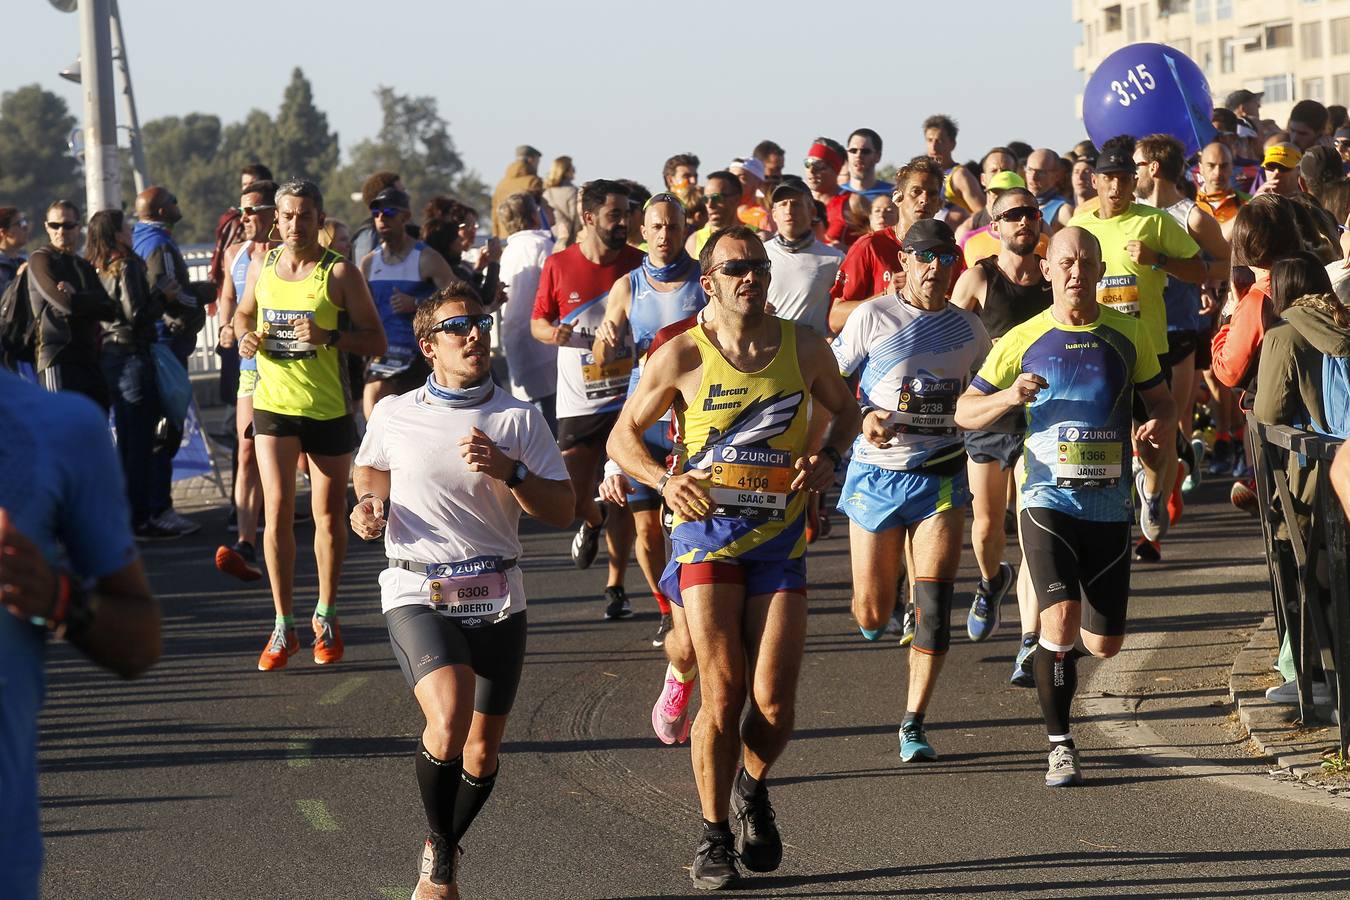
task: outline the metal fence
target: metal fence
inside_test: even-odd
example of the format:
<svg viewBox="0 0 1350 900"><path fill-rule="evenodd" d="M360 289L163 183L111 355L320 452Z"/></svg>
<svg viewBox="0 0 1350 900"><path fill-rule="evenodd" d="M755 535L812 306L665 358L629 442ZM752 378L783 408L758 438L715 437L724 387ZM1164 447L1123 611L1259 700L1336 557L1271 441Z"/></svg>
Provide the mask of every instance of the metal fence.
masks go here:
<svg viewBox="0 0 1350 900"><path fill-rule="evenodd" d="M1256 479L1276 623L1281 639L1288 634L1294 654L1301 717L1306 722L1315 716L1312 694L1313 676L1319 665L1325 675L1339 719L1339 747L1343 758L1350 749L1350 602L1350 531L1330 479L1331 462L1342 441L1294 428L1260 424L1250 411L1247 416L1249 438L1252 442ZM1296 514L1288 467L1292 458L1313 487L1311 514L1305 522Z"/></svg>

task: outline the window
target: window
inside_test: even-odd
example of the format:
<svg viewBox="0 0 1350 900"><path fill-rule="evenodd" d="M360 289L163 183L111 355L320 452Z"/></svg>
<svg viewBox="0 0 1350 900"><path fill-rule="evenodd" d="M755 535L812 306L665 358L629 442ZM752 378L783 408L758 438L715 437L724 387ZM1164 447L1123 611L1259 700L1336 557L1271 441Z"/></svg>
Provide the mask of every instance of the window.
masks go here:
<svg viewBox="0 0 1350 900"><path fill-rule="evenodd" d="M1130 7L1125 10L1126 38L1127 42L1135 42L1137 38L1136 27L1136 8Z"/></svg>
<svg viewBox="0 0 1350 900"><path fill-rule="evenodd" d="M1263 79L1263 103L1279 103L1291 100L1293 91L1293 76L1288 74L1268 76Z"/></svg>
<svg viewBox="0 0 1350 900"><path fill-rule="evenodd" d="M1122 17L1121 6L1117 4L1103 9L1104 22L1103 27L1105 31L1110 32L1121 30L1122 24Z"/></svg>
<svg viewBox="0 0 1350 900"><path fill-rule="evenodd" d="M1303 79L1300 93L1302 98L1324 102L1324 79L1320 77Z"/></svg>
<svg viewBox="0 0 1350 900"><path fill-rule="evenodd" d="M1299 28L1299 41L1301 49L1301 58L1306 59L1314 59L1321 58L1323 54L1321 22L1302 23Z"/></svg>
<svg viewBox="0 0 1350 900"><path fill-rule="evenodd" d="M1189 10L1190 0L1158 0L1158 17L1163 18L1175 14L1186 14Z"/></svg>
<svg viewBox="0 0 1350 900"><path fill-rule="evenodd" d="M1171 42L1171 47L1172 46L1183 54L1189 57L1191 54L1191 42L1190 38L1180 38Z"/></svg>
<svg viewBox="0 0 1350 900"><path fill-rule="evenodd" d="M1271 49L1293 46L1293 27L1291 23L1281 23L1275 25L1267 26L1264 30L1264 48Z"/></svg>
<svg viewBox="0 0 1350 900"><path fill-rule="evenodd" d="M1211 4L1212 0L1195 0L1195 21L1199 24L1205 24L1210 22L1211 18Z"/></svg>
<svg viewBox="0 0 1350 900"><path fill-rule="evenodd" d="M1146 4L1138 7L1138 15L1141 37L1146 40L1150 38L1149 15L1149 10Z"/></svg>
<svg viewBox="0 0 1350 900"><path fill-rule="evenodd" d="M1215 7L1215 16L1216 20L1224 20L1232 18L1232 0L1216 0Z"/></svg>
<svg viewBox="0 0 1350 900"><path fill-rule="evenodd" d="M1207 75L1211 74L1213 70L1213 44L1209 41L1202 41L1196 44L1196 60L1203 72Z"/></svg>
<svg viewBox="0 0 1350 900"><path fill-rule="evenodd" d="M1233 39L1229 38L1222 38L1219 42L1220 73L1233 73L1235 66L1235 43Z"/></svg>
<svg viewBox="0 0 1350 900"><path fill-rule="evenodd" d="M1333 103L1350 103L1350 74L1338 74L1333 77L1332 95L1331 99Z"/></svg>
<svg viewBox="0 0 1350 900"><path fill-rule="evenodd" d="M1350 16L1329 21L1331 53L1333 55L1342 55L1350 52Z"/></svg>

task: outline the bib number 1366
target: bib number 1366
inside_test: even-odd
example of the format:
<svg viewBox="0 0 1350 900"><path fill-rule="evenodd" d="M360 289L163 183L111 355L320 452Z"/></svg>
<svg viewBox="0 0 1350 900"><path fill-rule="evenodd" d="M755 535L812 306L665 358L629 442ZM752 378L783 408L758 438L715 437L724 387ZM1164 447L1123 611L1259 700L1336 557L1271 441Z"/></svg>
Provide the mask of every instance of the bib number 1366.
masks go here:
<svg viewBox="0 0 1350 900"><path fill-rule="evenodd" d="M1145 64L1139 64L1128 71L1124 79L1111 82L1111 89L1116 92L1121 107L1129 107L1131 103L1141 98L1143 94L1156 88L1156 82L1152 74L1148 72Z"/></svg>

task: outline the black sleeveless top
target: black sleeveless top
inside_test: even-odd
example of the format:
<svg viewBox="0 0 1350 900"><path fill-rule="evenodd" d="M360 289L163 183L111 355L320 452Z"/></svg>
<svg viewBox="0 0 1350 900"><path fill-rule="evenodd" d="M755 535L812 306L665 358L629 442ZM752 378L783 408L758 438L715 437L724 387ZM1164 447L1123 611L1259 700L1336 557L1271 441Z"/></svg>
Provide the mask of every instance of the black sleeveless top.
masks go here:
<svg viewBox="0 0 1350 900"><path fill-rule="evenodd" d="M985 270L987 285L985 299L980 308L979 314L991 338L996 340L1014 327L1052 306L1052 290L1049 280L1043 280L1036 284L1027 286L1019 285L1011 280L998 268L996 255L979 260L975 263Z"/></svg>

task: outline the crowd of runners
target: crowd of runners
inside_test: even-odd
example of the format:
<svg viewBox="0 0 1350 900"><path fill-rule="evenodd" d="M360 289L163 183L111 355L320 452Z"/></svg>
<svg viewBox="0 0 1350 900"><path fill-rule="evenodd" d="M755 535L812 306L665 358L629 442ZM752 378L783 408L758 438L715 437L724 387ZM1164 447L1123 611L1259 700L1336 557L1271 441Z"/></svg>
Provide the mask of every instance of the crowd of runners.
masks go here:
<svg viewBox="0 0 1350 900"><path fill-rule="evenodd" d="M398 173L376 172L362 188L371 219L354 230L326 218L321 187L249 167L234 216L222 220L219 302L222 347L237 354L234 541L216 551L216 566L243 581L268 580L276 614L256 666L279 671L299 652L294 589L297 473L308 477L319 588L310 623L314 664L338 664L345 651L336 607L348 533L384 544L389 563L377 584L394 654L426 719L414 765L429 828L415 898L455 897L460 842L489 796L525 653L528 582L520 566L520 514L571 530L574 566L588 569L606 546L607 583L595 613L609 621L631 617L630 560L659 614L651 725L662 743L689 743L703 821L690 872L696 887L722 888L780 865L784 850L770 797L771 769L790 741L807 626L808 546L846 532L859 639L907 646L908 684L897 739L902 764L938 759L925 717L961 616L968 641L985 641L1001 627L1012 594L1021 638L1008 679L1035 692L1048 737L1047 787L1075 786L1083 780L1070 720L1078 658L1114 656L1125 641L1131 561L1164 565L1167 533L1184 525L1185 498L1203 478L1230 478L1232 503L1256 514L1242 404L1330 433L1345 425L1308 359L1350 357L1350 316L1335 293L1348 274L1343 234L1350 216L1350 128L1333 129L1326 108L1305 100L1284 128L1259 118L1259 97L1240 92L1215 112L1216 140L1191 157L1177 138L1162 133L1057 151L1012 140L963 165L956 160L958 124L934 114L901 140L926 149L881 179L882 135L868 127L789 152L770 140L707 175L693 153L670 157L656 194L636 182L598 178L575 187L570 157L539 178L540 153L523 145L493 203L491 240L476 241L479 212L445 196L427 199L420 221ZM32 290L53 334L76 319L75 207L58 203L47 212L53 247L28 261ZM45 386L79 388L89 370L41 361ZM135 536L152 540L175 527L146 507ZM975 585L957 583L967 540L979 573ZM346 583L342 593L356 603L376 586ZM1266 334L1282 368L1258 361ZM137 320L130 298L107 316ZM19 226L0 209L0 236Z"/></svg>

